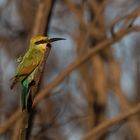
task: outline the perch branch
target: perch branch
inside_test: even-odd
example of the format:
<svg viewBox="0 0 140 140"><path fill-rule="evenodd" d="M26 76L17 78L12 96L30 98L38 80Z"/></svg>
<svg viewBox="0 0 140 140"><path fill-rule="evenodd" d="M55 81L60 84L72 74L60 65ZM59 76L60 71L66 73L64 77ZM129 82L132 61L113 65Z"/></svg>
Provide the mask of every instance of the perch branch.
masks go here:
<svg viewBox="0 0 140 140"><path fill-rule="evenodd" d="M44 35L46 26L48 26L49 19L48 18L52 7L52 3L54 3L50 0L42 0L38 1L38 7L35 20L34 23L34 25L31 36ZM33 115L29 112L27 111L29 110L26 110L22 112L21 127L19 131L19 139L21 140L25 140L29 139L30 131L31 131L31 127L28 126L32 126L33 119ZM49 51L46 51L46 56L45 54L44 60L40 65L38 71L36 71L34 79L36 82L35 86L32 86L30 92L31 93L27 93L34 96L31 97L34 98L34 97L38 91L39 86L39 82L40 82L44 67L45 63L45 60L49 53Z"/></svg>

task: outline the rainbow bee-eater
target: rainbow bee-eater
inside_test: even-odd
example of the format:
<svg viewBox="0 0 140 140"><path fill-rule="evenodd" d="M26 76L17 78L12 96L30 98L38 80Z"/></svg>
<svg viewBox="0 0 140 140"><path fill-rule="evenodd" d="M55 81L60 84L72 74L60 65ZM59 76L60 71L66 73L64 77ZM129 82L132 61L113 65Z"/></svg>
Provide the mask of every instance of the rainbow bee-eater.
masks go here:
<svg viewBox="0 0 140 140"><path fill-rule="evenodd" d="M35 84L36 80L35 82L34 76L40 65L43 61L46 53L50 51L51 47L51 44L49 43L60 40L66 40L63 38L49 38L46 36L36 36L38 37L33 37L30 41L29 49L28 50L25 54L22 59L20 57L19 65L17 66L16 73L13 79L13 81L11 85L11 89L13 89L14 85L18 82L21 82L22 88L22 110L25 110L27 107L27 98L26 98L29 91L29 87Z"/></svg>

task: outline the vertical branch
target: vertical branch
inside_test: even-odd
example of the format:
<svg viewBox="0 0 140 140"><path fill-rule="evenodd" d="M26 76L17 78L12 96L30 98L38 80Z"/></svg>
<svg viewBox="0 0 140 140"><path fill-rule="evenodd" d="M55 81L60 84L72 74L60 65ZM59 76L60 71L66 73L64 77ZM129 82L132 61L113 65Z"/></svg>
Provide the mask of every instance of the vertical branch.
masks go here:
<svg viewBox="0 0 140 140"><path fill-rule="evenodd" d="M50 0L39 0L38 3L38 7L35 20L31 36L43 35L45 34L45 30L48 29L48 25L50 18L50 14L53 7L54 1L53 2ZM22 140L28 140L30 135L31 127L33 120L33 115L26 110L27 111L22 112L21 128L19 134L19 139ZM44 67L46 58L48 57L49 53L50 50L47 50L43 61L41 65L40 63L39 69L38 69L35 74L35 78L36 84L35 85L31 87L30 94L34 96L33 97L35 96L38 90L39 86L39 82L40 82Z"/></svg>
<svg viewBox="0 0 140 140"><path fill-rule="evenodd" d="M123 110L125 111L130 109L131 107L131 106L128 101L126 97L125 98L125 94L122 90L120 84L120 70L118 65L113 58L111 61L110 68L110 72L112 76L111 78L112 78L110 82L111 86L112 85L111 89L112 88L116 94L117 98L118 97L120 105L122 109ZM139 136L140 129L139 120L137 116L132 116L128 121L128 123L132 132L132 133L136 140L140 140L140 134Z"/></svg>
<svg viewBox="0 0 140 140"><path fill-rule="evenodd" d="M100 53L95 55L88 63L83 66L80 67L80 76L81 74L80 85L83 85L84 82L85 88L87 90L84 90L86 95L87 101L89 106L88 111L89 109L89 115L92 115L89 120L91 123L88 124L88 129L90 129L105 119L105 112L107 92L107 86L105 69L104 67L106 59L104 59L108 57L106 53L107 49L103 49ZM81 54L81 56L89 51L91 51L91 47L96 45L106 39L105 32L104 20L102 12L103 7L98 6L101 5L105 2L103 1L99 1L101 2L95 1L87 1L83 4L85 4L89 10L88 11L90 18L87 23L84 14L80 14L79 15L79 11L81 11L80 13L84 13L87 10L82 8L77 10L76 9L77 7L72 3L68 0L65 0L65 4L66 3L68 8L75 14L78 20L79 24L79 30L77 34L76 32L77 42L77 53L80 57ZM85 36L85 32L87 33ZM92 108L92 112L91 114L91 110Z"/></svg>
<svg viewBox="0 0 140 140"><path fill-rule="evenodd" d="M53 7L55 1L47 0L39 0L39 4L38 9L36 14L36 18L34 24L34 28L33 26L32 34L30 35L34 36L41 35L45 33L45 29L49 30L48 29L50 19L51 11Z"/></svg>

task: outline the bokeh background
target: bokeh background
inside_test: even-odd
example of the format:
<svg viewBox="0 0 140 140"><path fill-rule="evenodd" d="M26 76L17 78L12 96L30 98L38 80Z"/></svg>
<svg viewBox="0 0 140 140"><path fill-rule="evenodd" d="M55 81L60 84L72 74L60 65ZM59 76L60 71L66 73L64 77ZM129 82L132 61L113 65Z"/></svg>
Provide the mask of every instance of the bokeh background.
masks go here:
<svg viewBox="0 0 140 140"><path fill-rule="evenodd" d="M80 140L86 133L106 120L112 118L133 105L137 104L140 100L140 55L139 57L140 48L139 31L126 36L122 39L114 44L103 49L94 56L89 59L83 64L69 75L57 86L50 92L50 96L42 100L36 107L36 111L31 129L30 140ZM52 6L47 29L45 32L49 37L63 37L67 40L54 43L49 57L46 62L45 68L41 82L40 90L44 88L49 83L59 75L66 67L77 59L81 58L87 53L96 47L96 45L111 37L110 28L114 20L120 17L127 15L140 6L140 0L65 0L44 0L45 1L52 4ZM31 37L38 6L43 0L4 0L0 0L0 122L1 126L5 122L20 108L21 88L20 84L17 85L14 90L10 90L11 77L13 77L17 65L16 60L19 56L23 56L28 48L29 41ZM98 138L100 140L140 140L140 119L139 113L134 121L125 121L122 123L110 128L103 136ZM0 140L17 140L16 134L18 127L18 119L16 123L0 135ZM117 32L121 27L122 23L121 22L115 25L115 31ZM138 26L139 22L139 18L137 18L133 24ZM46 19L44 16L44 22Z"/></svg>

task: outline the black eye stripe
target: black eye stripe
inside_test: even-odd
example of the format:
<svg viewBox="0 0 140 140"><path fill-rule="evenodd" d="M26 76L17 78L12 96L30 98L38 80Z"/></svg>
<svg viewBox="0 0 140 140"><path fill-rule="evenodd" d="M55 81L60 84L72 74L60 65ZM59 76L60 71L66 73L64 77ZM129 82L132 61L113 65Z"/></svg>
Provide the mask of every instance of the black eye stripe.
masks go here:
<svg viewBox="0 0 140 140"><path fill-rule="evenodd" d="M36 41L35 44L36 45L47 43L47 41L45 40L39 40L41 41Z"/></svg>

